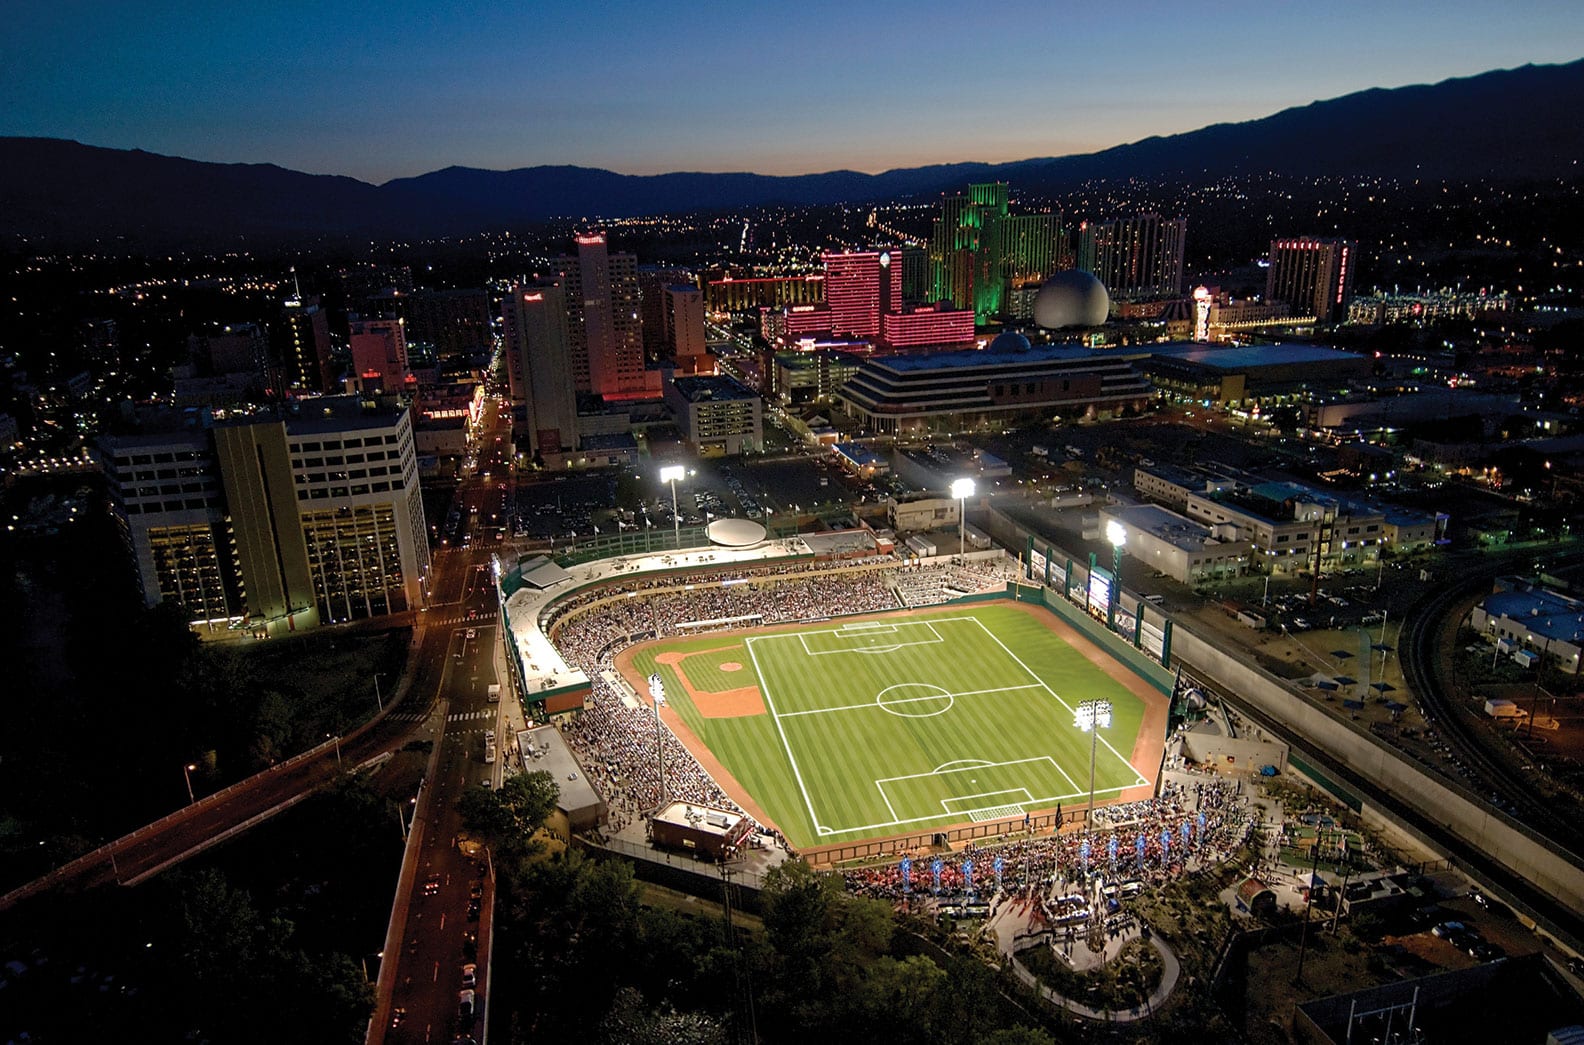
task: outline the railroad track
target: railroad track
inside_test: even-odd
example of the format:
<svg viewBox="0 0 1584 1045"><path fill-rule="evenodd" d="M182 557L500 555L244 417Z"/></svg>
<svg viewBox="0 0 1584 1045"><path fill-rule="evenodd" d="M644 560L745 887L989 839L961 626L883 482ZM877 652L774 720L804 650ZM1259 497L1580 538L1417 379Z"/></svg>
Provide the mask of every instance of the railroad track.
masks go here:
<svg viewBox="0 0 1584 1045"><path fill-rule="evenodd" d="M1409 611L1398 643L1401 668L1435 733L1468 770L1468 779L1449 778L1452 782L1477 793L1482 800L1494 805L1573 852L1584 852L1584 830L1570 809L1562 808L1536 794L1533 783L1500 745L1500 741L1477 721L1473 710L1452 699L1450 681L1444 677L1441 654L1455 638L1460 621L1447 616L1458 602L1489 587L1495 577L1510 570L1510 563L1497 562L1464 573L1457 582L1430 595ZM1584 554L1574 553L1563 558L1568 561L1584 560Z"/></svg>

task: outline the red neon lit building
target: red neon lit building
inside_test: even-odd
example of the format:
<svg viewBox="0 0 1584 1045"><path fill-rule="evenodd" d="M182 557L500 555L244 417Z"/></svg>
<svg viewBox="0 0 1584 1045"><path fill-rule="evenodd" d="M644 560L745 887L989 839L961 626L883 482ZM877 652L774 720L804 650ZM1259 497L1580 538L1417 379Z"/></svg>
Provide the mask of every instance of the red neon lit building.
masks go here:
<svg viewBox="0 0 1584 1045"><path fill-rule="evenodd" d="M955 309L944 303L892 313L882 315L880 341L883 347L895 350L926 346L967 345L973 342L975 334L975 312L971 309Z"/></svg>
<svg viewBox="0 0 1584 1045"><path fill-rule="evenodd" d="M831 324L829 330L835 334L874 338L880 336L880 317L900 307L902 300L902 265L895 263L889 250L872 251L824 254L826 303L830 311Z"/></svg>

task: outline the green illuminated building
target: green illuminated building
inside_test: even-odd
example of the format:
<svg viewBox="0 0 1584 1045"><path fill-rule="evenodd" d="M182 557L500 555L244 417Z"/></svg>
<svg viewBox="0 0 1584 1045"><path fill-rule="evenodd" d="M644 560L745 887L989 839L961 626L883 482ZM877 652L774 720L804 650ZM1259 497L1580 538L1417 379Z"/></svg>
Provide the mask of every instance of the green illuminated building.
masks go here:
<svg viewBox="0 0 1584 1045"><path fill-rule="evenodd" d="M1006 182L970 185L968 193L942 199L940 216L934 222L929 251L930 299L951 301L958 308L973 308L977 323L985 324L1008 311L1009 292L1012 287L1041 280L1057 269L1060 234L1059 213L1012 215Z"/></svg>

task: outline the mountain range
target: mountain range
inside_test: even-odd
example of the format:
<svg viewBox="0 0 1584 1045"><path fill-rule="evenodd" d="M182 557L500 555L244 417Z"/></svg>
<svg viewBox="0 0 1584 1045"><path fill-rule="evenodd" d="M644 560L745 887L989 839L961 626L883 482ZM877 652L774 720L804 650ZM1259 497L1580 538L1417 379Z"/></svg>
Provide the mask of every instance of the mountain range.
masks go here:
<svg viewBox="0 0 1584 1045"><path fill-rule="evenodd" d="M1229 175L1267 172L1298 177L1357 175L1456 181L1483 179L1525 181L1578 178L1584 149L1584 63L1505 69L1428 85L1368 90L1281 111L1265 118L1147 139L1089 154L992 164L962 163L892 170L872 175L846 170L786 177L741 173L677 173L637 176L572 166L541 166L503 171L452 167L375 186L349 177L304 174L269 164L219 164L47 138L0 137L0 235L64 245L119 239L139 243L447 235L517 227L556 217L590 218L780 205L859 204L929 196L985 180L1008 180L1020 194L1057 193L1097 179L1135 178L1202 182Z"/></svg>

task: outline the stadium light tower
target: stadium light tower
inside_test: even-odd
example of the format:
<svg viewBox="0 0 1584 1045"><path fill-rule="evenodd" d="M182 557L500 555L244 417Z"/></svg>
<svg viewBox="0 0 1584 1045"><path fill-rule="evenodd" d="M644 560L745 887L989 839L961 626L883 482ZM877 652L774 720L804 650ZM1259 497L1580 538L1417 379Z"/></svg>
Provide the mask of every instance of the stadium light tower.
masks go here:
<svg viewBox="0 0 1584 1045"><path fill-rule="evenodd" d="M674 547L679 550L680 546L680 523L678 510L676 484L686 476L686 470L682 465L663 466L658 474L661 482L669 482L671 489L673 503Z"/></svg>
<svg viewBox="0 0 1584 1045"><path fill-rule="evenodd" d="M1091 830L1095 790L1095 768L1099 730L1111 726L1112 705L1109 700L1102 699L1082 700L1075 710L1075 725L1081 730L1091 735L1091 767L1088 811L1086 815L1085 829L1086 833Z"/></svg>
<svg viewBox="0 0 1584 1045"><path fill-rule="evenodd" d="M975 481L971 478L961 478L953 481L950 487L950 494L952 498L959 500L960 534L959 558L964 555L966 542L965 533L966 525L965 506L967 498L973 496L975 492Z"/></svg>
<svg viewBox="0 0 1584 1045"><path fill-rule="evenodd" d="M1112 631L1116 631L1116 613L1119 597L1121 558L1127 535L1125 526L1118 519L1111 519L1106 522L1105 533L1106 538L1113 548L1113 573L1110 588L1108 611L1108 625Z"/></svg>

